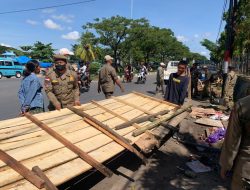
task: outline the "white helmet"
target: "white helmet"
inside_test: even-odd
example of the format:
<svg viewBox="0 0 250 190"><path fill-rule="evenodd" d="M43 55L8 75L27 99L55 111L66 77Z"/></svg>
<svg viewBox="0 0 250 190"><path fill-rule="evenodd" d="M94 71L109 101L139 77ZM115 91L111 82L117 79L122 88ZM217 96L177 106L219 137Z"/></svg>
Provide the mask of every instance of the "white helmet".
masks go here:
<svg viewBox="0 0 250 190"><path fill-rule="evenodd" d="M62 55L74 55L74 53L70 51L66 48L62 48L59 50L59 54Z"/></svg>

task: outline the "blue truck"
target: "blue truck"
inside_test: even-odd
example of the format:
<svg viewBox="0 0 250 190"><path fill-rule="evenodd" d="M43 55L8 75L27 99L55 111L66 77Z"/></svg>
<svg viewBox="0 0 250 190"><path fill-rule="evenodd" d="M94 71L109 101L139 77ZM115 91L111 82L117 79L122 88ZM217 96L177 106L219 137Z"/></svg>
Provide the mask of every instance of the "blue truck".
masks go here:
<svg viewBox="0 0 250 190"><path fill-rule="evenodd" d="M13 76L17 77L15 78L20 78L22 76L24 68L24 66L20 64L17 60L10 58L0 58L0 80L2 77L6 77L9 78Z"/></svg>

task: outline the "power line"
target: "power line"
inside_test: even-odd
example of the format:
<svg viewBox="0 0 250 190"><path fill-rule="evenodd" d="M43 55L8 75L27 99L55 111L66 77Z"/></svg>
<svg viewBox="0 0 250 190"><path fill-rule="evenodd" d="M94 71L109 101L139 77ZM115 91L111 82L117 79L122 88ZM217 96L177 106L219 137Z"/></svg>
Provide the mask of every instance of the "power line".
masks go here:
<svg viewBox="0 0 250 190"><path fill-rule="evenodd" d="M82 1L70 3L65 4L55 5L50 6L42 7L27 9L16 10L3 12L0 12L0 15L7 14L18 13L23 12L27 12L40 10L54 8L69 6L81 4L92 2L97 1L95 0L84 0L86 1Z"/></svg>
<svg viewBox="0 0 250 190"><path fill-rule="evenodd" d="M223 4L222 14L221 18L218 32L216 40L216 44L218 42L219 36L221 32L222 22L223 22L223 18L227 4L227 0L224 0L224 6Z"/></svg>

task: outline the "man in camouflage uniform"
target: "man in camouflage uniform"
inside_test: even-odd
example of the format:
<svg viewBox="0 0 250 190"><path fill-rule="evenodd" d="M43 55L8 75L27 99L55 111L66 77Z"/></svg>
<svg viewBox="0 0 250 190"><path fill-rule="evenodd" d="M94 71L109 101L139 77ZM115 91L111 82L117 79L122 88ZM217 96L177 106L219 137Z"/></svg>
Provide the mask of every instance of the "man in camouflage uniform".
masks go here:
<svg viewBox="0 0 250 190"><path fill-rule="evenodd" d="M164 71L165 65L162 61L162 63L160 63L160 65L157 70L156 80L157 84L156 89L156 93L160 93L158 92L162 91L162 95L164 95Z"/></svg>
<svg viewBox="0 0 250 190"><path fill-rule="evenodd" d="M250 113L250 94L248 91L248 96L239 100L235 105L231 113L227 130L220 158L221 172L221 176L224 180L228 171L233 170L232 185L231 190L250 190Z"/></svg>
<svg viewBox="0 0 250 190"><path fill-rule="evenodd" d="M224 92L224 97L225 105L226 105L228 109L232 109L234 104L233 99L234 87L236 83L237 79L237 75L234 70L234 67L229 66L228 69L229 71L225 85Z"/></svg>
<svg viewBox="0 0 250 190"><path fill-rule="evenodd" d="M112 63L113 59L110 55L106 55L105 58L105 63L101 69L99 73L98 88L98 93L102 92L100 91L102 90L106 98L107 99L112 97L114 91L115 85L116 83L120 88L122 92L124 92L124 88L121 84L118 78L115 70L112 66Z"/></svg>
<svg viewBox="0 0 250 190"><path fill-rule="evenodd" d="M53 69L49 70L46 74L45 80L44 85L45 83L45 91L50 101L49 107L48 105L49 110L55 110L55 109L59 110L62 108L78 105L80 105L79 94L80 96L77 77L76 72L72 71L67 68L67 60L65 56L61 55L55 55L54 58L55 65L54 65Z"/></svg>

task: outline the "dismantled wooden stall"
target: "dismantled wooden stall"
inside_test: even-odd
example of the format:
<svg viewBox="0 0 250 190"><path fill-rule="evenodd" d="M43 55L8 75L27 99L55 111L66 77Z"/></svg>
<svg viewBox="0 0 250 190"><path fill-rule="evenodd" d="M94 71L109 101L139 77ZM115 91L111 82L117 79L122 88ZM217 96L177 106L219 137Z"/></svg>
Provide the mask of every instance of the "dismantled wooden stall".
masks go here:
<svg viewBox="0 0 250 190"><path fill-rule="evenodd" d="M0 121L0 150L7 154L17 161L22 166L31 171L33 167L38 166L52 183L57 186L91 169L93 165L88 164L89 162L84 161L84 156L79 156L80 151L99 163L101 167L105 168L102 163L116 155L125 149L133 152L143 160L143 156L138 152L129 146L135 143L142 135L134 137L132 134L135 130L151 123L149 120L143 122L133 123L128 126L115 130L116 126L126 123L137 118L142 118L149 115L158 115L155 113L162 113L173 110L177 110L179 107L173 104L134 92L126 95L96 102L96 101L76 107L76 109L66 109L34 115L36 122L28 116L8 120ZM38 188L16 171L0 159L0 190L5 190L9 189L16 190L33 190ZM66 146L61 142L72 143L72 146ZM52 131L56 136L49 134ZM61 141L56 138L58 135L61 139ZM159 114L158 118L163 118ZM49 128L48 132L45 127Z"/></svg>

